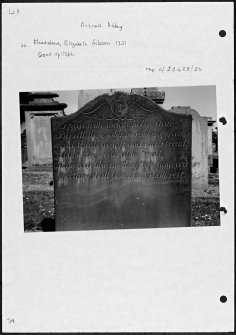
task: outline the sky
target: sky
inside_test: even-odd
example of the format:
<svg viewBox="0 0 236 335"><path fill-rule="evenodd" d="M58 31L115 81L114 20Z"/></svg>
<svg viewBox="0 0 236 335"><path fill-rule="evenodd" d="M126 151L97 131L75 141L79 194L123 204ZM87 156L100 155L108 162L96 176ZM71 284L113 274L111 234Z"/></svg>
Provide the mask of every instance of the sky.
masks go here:
<svg viewBox="0 0 236 335"><path fill-rule="evenodd" d="M166 109L170 109L173 106L189 106L194 109L202 116L212 117L213 120L217 120L216 107L216 86L196 86L190 87L160 87L158 91L165 91L165 100L162 106Z"/></svg>
<svg viewBox="0 0 236 335"><path fill-rule="evenodd" d="M194 109L202 116L212 117L213 120L217 120L216 107L216 86L187 86L185 87L158 87L158 91L165 91L165 100L162 106L163 108L168 110L173 106L189 106ZM64 110L67 115L77 111L78 109L78 91L53 91L59 94L59 97L54 99L67 104L69 106Z"/></svg>

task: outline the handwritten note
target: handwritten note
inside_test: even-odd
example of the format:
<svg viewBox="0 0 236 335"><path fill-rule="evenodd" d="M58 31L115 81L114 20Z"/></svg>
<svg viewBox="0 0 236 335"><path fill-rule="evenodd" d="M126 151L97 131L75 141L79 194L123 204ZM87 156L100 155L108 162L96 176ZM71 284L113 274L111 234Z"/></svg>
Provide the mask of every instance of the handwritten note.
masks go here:
<svg viewBox="0 0 236 335"><path fill-rule="evenodd" d="M44 46L44 48L40 51L37 50L37 47L35 49L34 55L38 58L42 58L55 57L59 59L62 57L68 58L70 57L74 57L80 53L81 48L107 47L113 46L118 47L127 45L127 41L121 40L105 40L93 38L89 40L83 41L73 41L69 40L59 41L54 41L50 39L48 40L42 40L35 38L32 43L31 46ZM53 50L52 47L56 47L58 51ZM27 48L27 45L22 46Z"/></svg>
<svg viewBox="0 0 236 335"><path fill-rule="evenodd" d="M172 65L163 66L165 65L160 65L155 68L147 67L146 66L146 71L149 72L153 73L157 72L160 73L177 72L187 72L189 73L196 72L194 73L198 72L198 73L204 70L201 67L193 65L182 66Z"/></svg>
<svg viewBox="0 0 236 335"><path fill-rule="evenodd" d="M30 47L33 51L33 56L39 59L54 58L58 59L65 58L69 59L77 56L80 54L82 49L104 48L115 47L126 47L128 44L127 40L124 40L121 35L121 39L117 34L111 34L114 32L121 32L124 28L122 24L115 22L108 21L104 23L90 23L82 21L79 26L80 30L80 35L78 39L70 39L60 40L49 38L44 39L36 37L27 43L23 42L19 47L24 48ZM96 32L98 31L111 32L110 36L109 38L97 37L88 37L83 33L87 31L92 31ZM16 13L12 11L11 14Z"/></svg>

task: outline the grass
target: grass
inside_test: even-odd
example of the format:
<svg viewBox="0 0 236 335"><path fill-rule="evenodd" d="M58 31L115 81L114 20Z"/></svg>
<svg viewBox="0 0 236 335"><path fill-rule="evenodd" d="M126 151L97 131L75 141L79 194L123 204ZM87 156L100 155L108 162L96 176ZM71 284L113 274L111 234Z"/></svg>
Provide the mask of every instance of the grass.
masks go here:
<svg viewBox="0 0 236 335"><path fill-rule="evenodd" d="M45 222L51 222L51 220L54 220L54 191L29 191L24 193L23 197L24 215L24 227L25 231L43 231L47 229L44 225ZM53 226L52 229L53 231Z"/></svg>
<svg viewBox="0 0 236 335"><path fill-rule="evenodd" d="M197 198L193 198L192 201L192 225L195 226L213 226L220 225L220 205L219 198L208 198L201 197Z"/></svg>

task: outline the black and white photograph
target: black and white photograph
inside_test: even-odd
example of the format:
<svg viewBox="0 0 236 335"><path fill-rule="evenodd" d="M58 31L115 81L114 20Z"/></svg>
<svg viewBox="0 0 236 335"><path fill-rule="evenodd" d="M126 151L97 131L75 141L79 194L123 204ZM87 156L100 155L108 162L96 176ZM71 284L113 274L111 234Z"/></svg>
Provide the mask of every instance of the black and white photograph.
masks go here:
<svg viewBox="0 0 236 335"><path fill-rule="evenodd" d="M218 159L218 139L216 115L216 86L204 86L194 87L189 87L141 88L40 92L20 92L22 167L24 218L24 232L151 228L168 227L213 226L220 225L220 213Z"/></svg>
<svg viewBox="0 0 236 335"><path fill-rule="evenodd" d="M86 2L3 3L2 10L2 230L3 277L2 328L6 334L53 333L194 333L231 332L234 328L234 136L234 58L233 3L227 2Z"/></svg>

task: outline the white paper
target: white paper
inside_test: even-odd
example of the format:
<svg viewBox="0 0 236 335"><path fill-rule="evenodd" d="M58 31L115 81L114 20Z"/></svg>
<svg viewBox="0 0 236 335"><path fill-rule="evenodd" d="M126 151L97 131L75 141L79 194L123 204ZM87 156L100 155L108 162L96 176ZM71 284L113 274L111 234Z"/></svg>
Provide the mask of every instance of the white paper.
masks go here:
<svg viewBox="0 0 236 335"><path fill-rule="evenodd" d="M164 332L233 331L234 298L233 283L234 184L233 148L234 143L233 90L233 4L229 2L221 3L44 3L4 4L2 8L2 51L3 71L2 98L3 166L3 332L55 332L112 331ZM23 222L19 91L56 91L128 87L167 87L216 85L217 109L217 118L226 117L227 125L218 122L220 163L220 189L221 205L227 209L227 214L221 213L221 226L213 227L101 231L24 234ZM58 56L39 57L39 52L59 52L58 48L34 44L34 40L83 41L89 46L73 48L62 46L60 52L72 50L76 56ZM199 67L202 71L180 72L160 72L156 69L163 66ZM93 41L110 41L111 46L92 46ZM81 28L82 21L86 24L101 24L102 28ZM221 303L219 298L223 295L227 296L227 303ZM226 31L226 37L220 37L218 32L222 29ZM116 41L126 41L125 45L115 45ZM119 28L110 28L107 23L116 24Z"/></svg>

